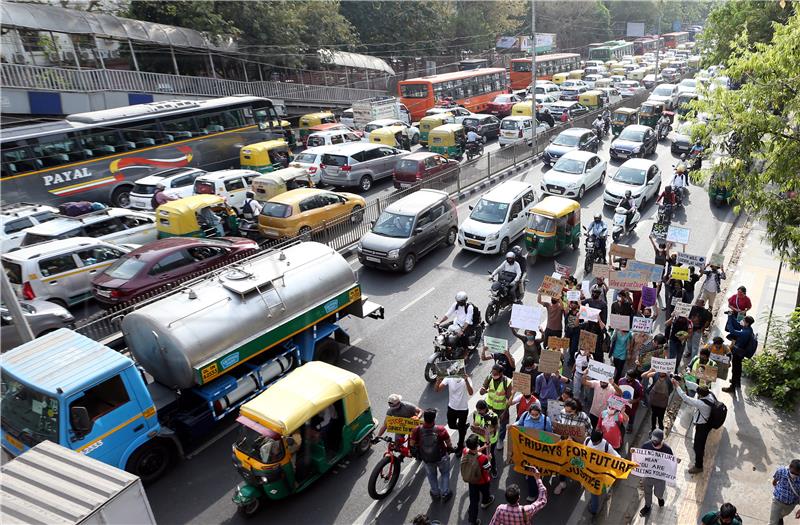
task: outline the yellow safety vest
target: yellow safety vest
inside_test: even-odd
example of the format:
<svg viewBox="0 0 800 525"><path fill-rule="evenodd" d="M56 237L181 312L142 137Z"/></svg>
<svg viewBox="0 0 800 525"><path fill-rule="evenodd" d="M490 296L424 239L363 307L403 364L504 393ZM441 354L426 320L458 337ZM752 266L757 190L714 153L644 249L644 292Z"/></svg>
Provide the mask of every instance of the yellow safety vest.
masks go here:
<svg viewBox="0 0 800 525"><path fill-rule="evenodd" d="M489 378L486 397L486 402L489 407L496 412L502 412L507 408L508 402L506 395L506 387L505 378L500 380L499 385L494 383L494 378Z"/></svg>
<svg viewBox="0 0 800 525"><path fill-rule="evenodd" d="M479 412L475 411L473 419L475 424L480 427L485 428L485 421L483 416ZM490 437L490 444L495 444L498 439L498 430L497 426L494 433ZM480 434L476 434L478 437L481 443L485 442L484 435ZM498 428L499 426L499 417L498 419ZM493 413L492 410L488 412Z"/></svg>

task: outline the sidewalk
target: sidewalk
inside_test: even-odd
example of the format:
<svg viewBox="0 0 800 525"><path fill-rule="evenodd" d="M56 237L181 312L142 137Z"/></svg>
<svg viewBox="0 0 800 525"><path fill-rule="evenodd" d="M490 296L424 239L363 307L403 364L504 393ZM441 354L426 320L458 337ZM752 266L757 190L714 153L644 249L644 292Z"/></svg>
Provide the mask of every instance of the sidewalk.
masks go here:
<svg viewBox="0 0 800 525"><path fill-rule="evenodd" d="M595 523L617 525L622 523L695 525L706 511L718 509L723 502L733 502L746 524L767 524L771 500L771 475L778 466L785 465L799 453L797 436L800 432L800 409L791 414L776 411L768 400L748 395L746 388L749 382L745 376L741 393L734 396L719 391L728 382L721 380L716 382L712 391L728 406L728 416L723 428L710 434L706 449L706 470L700 475L689 475L686 471L693 463L692 441L694 428L690 428L692 411L684 406L680 407L666 441L680 460L676 487L667 487L665 508L659 508L655 502L649 517L645 519L637 514L643 505L639 478L633 476L614 485ZM764 226L756 223L745 238L729 243L725 253L725 261L738 260L735 265L726 263L728 290L722 299L721 312L726 309L726 299L741 285L746 286L753 305L751 313L755 319L760 341L764 341L768 317L776 285L779 262L762 241ZM783 267L773 310L773 323L792 312L800 282L800 274ZM724 335L725 316L717 313L711 336ZM640 446L647 438L647 427L631 446Z"/></svg>

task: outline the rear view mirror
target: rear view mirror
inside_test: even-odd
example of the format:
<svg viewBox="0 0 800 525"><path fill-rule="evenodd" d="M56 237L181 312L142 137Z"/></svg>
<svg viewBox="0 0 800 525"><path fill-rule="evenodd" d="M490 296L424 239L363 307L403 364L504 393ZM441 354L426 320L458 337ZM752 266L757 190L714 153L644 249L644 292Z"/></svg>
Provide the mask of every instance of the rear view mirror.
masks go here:
<svg viewBox="0 0 800 525"><path fill-rule="evenodd" d="M419 234L423 232L423 228L419 227L417 228L415 228L414 232L415 234Z"/></svg>
<svg viewBox="0 0 800 525"><path fill-rule="evenodd" d="M474 206L472 205L470 205L468 206L469 210L473 210L474 208Z"/></svg>
<svg viewBox="0 0 800 525"><path fill-rule="evenodd" d="M93 425L86 408L82 406L75 406L70 408L70 423L73 431L81 437L86 435L91 432Z"/></svg>

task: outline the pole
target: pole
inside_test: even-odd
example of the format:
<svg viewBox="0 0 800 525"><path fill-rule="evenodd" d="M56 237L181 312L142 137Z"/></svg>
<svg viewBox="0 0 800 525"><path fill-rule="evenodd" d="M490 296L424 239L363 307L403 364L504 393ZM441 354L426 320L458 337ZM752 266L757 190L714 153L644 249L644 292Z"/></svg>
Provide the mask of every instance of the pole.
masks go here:
<svg viewBox="0 0 800 525"><path fill-rule="evenodd" d="M18 301L5 272L3 270L0 277L0 290L3 302L8 309L22 344L31 341L35 338L34 337Z"/></svg>
<svg viewBox="0 0 800 525"><path fill-rule="evenodd" d="M536 50L535 14L535 1L531 0L531 15L532 33L531 45L532 67L532 140L533 156L534 158L538 150L537 124L536 109L536 79L537 75Z"/></svg>
<svg viewBox="0 0 800 525"><path fill-rule="evenodd" d="M762 347L766 349L767 340L769 335L773 311L777 293L780 282L781 274L784 261L783 256L780 261L778 272L776 277L775 288L774 288L772 301L770 309L766 331L764 335L764 341Z"/></svg>
<svg viewBox="0 0 800 525"><path fill-rule="evenodd" d="M659 9L659 13L656 31L657 40L656 53L655 69L654 78L654 86L658 85L659 67L660 47L661 47L660 43L661 19L661 13Z"/></svg>

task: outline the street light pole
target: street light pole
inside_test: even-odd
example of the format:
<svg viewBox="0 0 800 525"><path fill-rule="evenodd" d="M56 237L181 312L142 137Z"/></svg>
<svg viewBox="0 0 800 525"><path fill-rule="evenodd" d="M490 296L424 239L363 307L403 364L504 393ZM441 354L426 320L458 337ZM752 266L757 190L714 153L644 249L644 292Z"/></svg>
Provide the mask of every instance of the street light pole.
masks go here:
<svg viewBox="0 0 800 525"><path fill-rule="evenodd" d="M531 44L532 66L532 140L533 156L535 156L538 150L538 144L537 129L538 125L536 113L536 81L537 73L536 50L535 14L535 1L531 0L531 11L532 37Z"/></svg>
<svg viewBox="0 0 800 525"><path fill-rule="evenodd" d="M658 84L659 68L659 60L661 43L660 38L661 19L662 15L660 9L658 19L656 31L657 40L656 53L655 67L654 78L654 86Z"/></svg>

